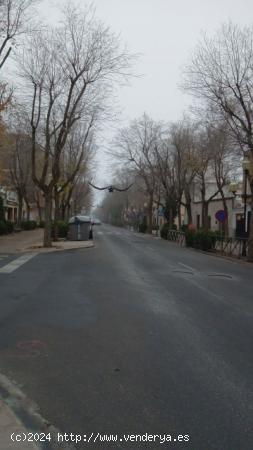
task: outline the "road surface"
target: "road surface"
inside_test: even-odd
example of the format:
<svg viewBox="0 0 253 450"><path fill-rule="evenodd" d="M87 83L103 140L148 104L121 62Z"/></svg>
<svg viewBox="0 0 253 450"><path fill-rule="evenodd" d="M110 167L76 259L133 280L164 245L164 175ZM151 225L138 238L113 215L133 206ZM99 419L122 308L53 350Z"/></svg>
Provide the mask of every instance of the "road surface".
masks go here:
<svg viewBox="0 0 253 450"><path fill-rule="evenodd" d="M0 273L0 371L17 382L28 396L39 405L42 415L63 432L91 436L91 441L79 443L77 447L84 449L135 449L156 450L164 448L174 450L253 450L253 359L252 355L253 333L253 267L245 263L230 261L179 247L175 244L105 225L95 227L95 248L37 255L10 273ZM100 443L100 435L117 435L117 442ZM17 256L0 255L0 269ZM124 439L130 435L152 436L149 442L138 442L135 437ZM153 437L155 435L171 437L172 442ZM99 435L98 439L94 444L94 437Z"/></svg>

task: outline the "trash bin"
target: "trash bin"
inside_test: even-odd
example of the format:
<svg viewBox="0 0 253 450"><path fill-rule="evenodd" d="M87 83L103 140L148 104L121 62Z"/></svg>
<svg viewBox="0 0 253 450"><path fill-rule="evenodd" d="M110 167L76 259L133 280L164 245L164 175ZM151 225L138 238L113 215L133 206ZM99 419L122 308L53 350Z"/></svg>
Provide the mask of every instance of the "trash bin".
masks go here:
<svg viewBox="0 0 253 450"><path fill-rule="evenodd" d="M77 215L69 219L69 229L67 237L68 240L80 241L81 240L88 240L92 238L92 225L90 217L88 216Z"/></svg>

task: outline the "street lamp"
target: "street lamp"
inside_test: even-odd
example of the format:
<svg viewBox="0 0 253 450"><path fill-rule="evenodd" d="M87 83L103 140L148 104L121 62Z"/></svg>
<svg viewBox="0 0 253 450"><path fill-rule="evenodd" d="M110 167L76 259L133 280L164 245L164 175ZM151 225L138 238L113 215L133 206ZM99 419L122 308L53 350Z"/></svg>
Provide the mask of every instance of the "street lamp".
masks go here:
<svg viewBox="0 0 253 450"><path fill-rule="evenodd" d="M244 201L244 236L242 252L242 256L246 256L246 237L248 229L247 218L247 197L248 199L247 191L247 187L248 175L252 176L253 174L253 169L252 160L250 159L248 154L245 154L242 162L243 174L244 184L242 197Z"/></svg>
<svg viewBox="0 0 253 450"><path fill-rule="evenodd" d="M238 189L238 184L235 182L231 183L229 187L229 191L232 192L234 197L233 200L235 199L237 195L240 195L243 200L243 237L242 256L246 256L247 239L246 238L248 229L247 218L247 200L248 198L252 198L252 195L247 193L247 184L248 178L249 176L253 176L253 161L252 161L247 153L245 153L242 163L243 175L243 192L240 194L236 193ZM233 204L234 206L234 201Z"/></svg>

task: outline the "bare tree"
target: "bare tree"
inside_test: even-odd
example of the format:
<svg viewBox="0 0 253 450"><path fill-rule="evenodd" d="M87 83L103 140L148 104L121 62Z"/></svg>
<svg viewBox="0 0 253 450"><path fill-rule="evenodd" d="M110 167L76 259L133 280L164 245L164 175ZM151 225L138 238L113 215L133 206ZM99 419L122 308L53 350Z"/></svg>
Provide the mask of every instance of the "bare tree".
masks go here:
<svg viewBox="0 0 253 450"><path fill-rule="evenodd" d="M142 200L141 205L139 202L141 190L138 181L144 182L142 179L137 181L137 177L135 174L135 181L129 190L119 192L118 190L114 190L113 193L107 191L100 205L95 212L96 215L106 222L118 226L132 226L137 230L141 219L141 208L146 199L145 195L142 192ZM113 185L121 187L130 185L133 181L133 169L129 166L125 166L115 171L113 179Z"/></svg>
<svg viewBox="0 0 253 450"><path fill-rule="evenodd" d="M90 165L95 153L95 146L93 140L93 135L91 131L92 125L92 121L87 125L89 126L82 129L80 125L72 130L67 139L63 153L61 163L61 176L59 181L55 187L55 192L54 196L55 202L55 229L54 233L57 237L57 221L61 218L66 220L66 213L71 201L73 193L77 187L77 183L80 187L81 180L87 184L88 184L88 176Z"/></svg>
<svg viewBox="0 0 253 450"><path fill-rule="evenodd" d="M171 229L178 210L178 199L176 181L175 153L175 149L168 138L163 138L161 134L154 147L154 151L155 157L153 170L156 177L156 202L163 207L165 216Z"/></svg>
<svg viewBox="0 0 253 450"><path fill-rule="evenodd" d="M230 138L226 123L220 123L220 126L211 124L209 126L209 144L212 155L211 162L211 169L220 195L222 200L224 210L227 218L224 224L224 236L228 238L229 232L228 226L229 220L229 211L227 201L227 194L225 190L231 180L235 177L240 161L238 157L238 149L234 145Z"/></svg>
<svg viewBox="0 0 253 450"><path fill-rule="evenodd" d="M196 144L196 136L198 124L194 122L188 117L183 117L183 119L171 124L170 129L170 142L174 149L175 182L175 187L177 199L177 203L179 222L179 226L181 217L180 208L182 204L185 207L187 212L188 224L192 224L192 184L198 168L198 158Z"/></svg>
<svg viewBox="0 0 253 450"><path fill-rule="evenodd" d="M34 36L20 58L20 72L26 85L26 95L29 100L27 106L30 116L32 143L32 172L34 183L43 191L45 198L45 219L44 246L51 246L51 231L52 201L54 190L61 176L61 161L64 149L69 135L74 126L85 121L89 130L89 125L103 110L105 96L110 95L114 81L128 75L131 58L128 53L121 49L121 45L118 38L103 24L96 19L92 9L79 10L71 6L64 13L64 19L62 25L56 29L41 32ZM37 156L36 147L37 142L44 148L44 162L42 171L39 175L36 169L36 160Z"/></svg>
<svg viewBox="0 0 253 450"><path fill-rule="evenodd" d="M230 129L232 135L243 151L249 151L252 168L253 160L253 110L252 106L253 96L253 26L240 28L239 26L230 23L222 26L214 38L209 38L204 36L197 48L190 64L185 70L185 77L184 88L203 100L214 113L215 110L217 118L226 121ZM251 217L248 260L253 261L253 210L251 210ZM251 195L253 195L253 171L249 172L249 180L251 188Z"/></svg>
<svg viewBox="0 0 253 450"><path fill-rule="evenodd" d="M26 219L29 220L30 218L30 198L32 184L31 173L31 162L30 153L31 141L28 136L17 133L10 136L9 144L10 160L9 159L11 180L14 187L17 193L18 199L18 214L17 223L19 227L21 225L23 206L23 201L25 202L26 208Z"/></svg>
<svg viewBox="0 0 253 450"><path fill-rule="evenodd" d="M213 175L211 169L211 164L213 161L213 148L209 129L207 126L203 126L199 131L198 136L197 146L198 158L198 163L196 172L195 185L199 188L201 200L201 206L202 210L201 215L201 222L202 226L205 230L209 230L209 218L208 214L209 210L209 203L219 194L219 189L216 183L217 182L213 182ZM215 187L210 192L209 188L210 184Z"/></svg>
<svg viewBox="0 0 253 450"><path fill-rule="evenodd" d="M38 0L1 0L0 3L0 72L14 48L17 44L18 39L20 39L22 35L28 32L30 26L32 15L32 7L36 2ZM7 83L1 81L0 86L0 114L10 102L12 94L12 90L8 87Z"/></svg>
<svg viewBox="0 0 253 450"><path fill-rule="evenodd" d="M36 0L1 0L0 5L0 69L2 68L16 43L17 37L27 32L29 28L29 23L31 20L31 8L36 2Z"/></svg>
<svg viewBox="0 0 253 450"><path fill-rule="evenodd" d="M121 161L128 165L132 164L132 167L135 169L136 173L143 181L148 199L148 232L152 233L153 211L153 205L157 184L156 152L155 149L158 144L158 140L161 140L162 125L144 114L141 118L132 121L129 127L120 130L114 141L114 145L115 151L112 153Z"/></svg>
<svg viewBox="0 0 253 450"><path fill-rule="evenodd" d="M75 215L85 210L87 212L91 210L92 206L93 197L93 193L91 188L86 177L86 173L84 177L82 173L79 173L75 181L70 187L69 193L66 199L66 203L65 204L67 212L67 217L70 217L70 215Z"/></svg>

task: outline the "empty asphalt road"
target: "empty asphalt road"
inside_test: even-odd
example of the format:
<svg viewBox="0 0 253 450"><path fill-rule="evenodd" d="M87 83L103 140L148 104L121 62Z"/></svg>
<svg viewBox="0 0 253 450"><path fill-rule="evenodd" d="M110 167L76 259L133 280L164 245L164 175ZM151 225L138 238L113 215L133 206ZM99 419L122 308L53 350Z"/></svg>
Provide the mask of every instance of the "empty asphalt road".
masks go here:
<svg viewBox="0 0 253 450"><path fill-rule="evenodd" d="M78 448L86 449L205 450L253 450L253 267L245 263L233 262L179 247L175 244L112 227L103 225L95 228L95 248L37 255L12 272L0 274L0 371L19 384L24 392L39 406L42 415L63 432L91 436L90 442L79 442ZM142 443L126 437L130 435L162 435ZM100 442L100 434L118 435L115 442ZM9 263L15 256L0 258L0 266Z"/></svg>

